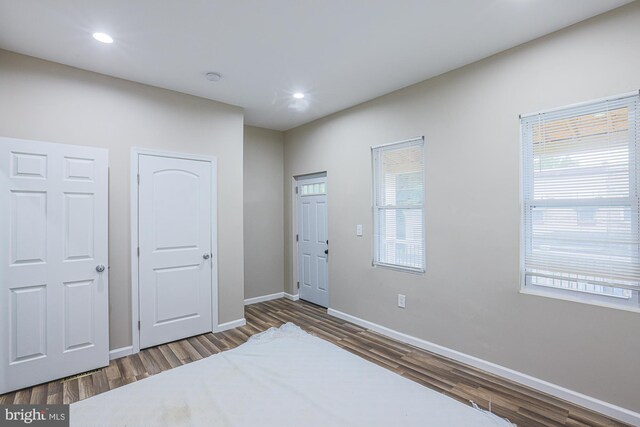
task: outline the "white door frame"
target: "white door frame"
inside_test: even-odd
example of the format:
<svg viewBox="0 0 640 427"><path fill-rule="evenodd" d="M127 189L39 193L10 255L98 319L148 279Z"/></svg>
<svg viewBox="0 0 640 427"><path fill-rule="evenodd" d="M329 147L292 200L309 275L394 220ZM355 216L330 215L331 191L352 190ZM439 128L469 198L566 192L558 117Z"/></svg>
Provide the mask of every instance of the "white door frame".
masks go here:
<svg viewBox="0 0 640 427"><path fill-rule="evenodd" d="M327 184L327 203L328 201L328 191L329 187L327 171L321 171L305 174L293 175L291 191L292 193L292 232L291 236L293 252L291 257L295 260L292 264L293 290L294 292L290 299L297 301L299 298L299 289L297 285L300 279L298 258L299 242L295 239L298 232L299 219L298 216L297 202L298 194L296 189L299 181L304 179L324 177ZM329 211L327 208L327 229L328 231ZM329 282L329 275L327 270L327 282Z"/></svg>
<svg viewBox="0 0 640 427"><path fill-rule="evenodd" d="M138 223L139 217L138 201L139 197L138 176L139 171L138 162L140 155L145 155L175 158L189 160L208 161L211 165L212 194L211 201L211 218L212 266L213 270L212 279L212 321L211 330L215 332L218 328L218 256L217 233L217 158L213 156L199 155L167 151L163 151L133 147L131 151L131 165L130 182L131 196L130 201L131 217L131 304L132 322L131 326L132 334L132 354L138 353L140 349L140 332L138 328L139 316L139 259L138 255L139 227Z"/></svg>

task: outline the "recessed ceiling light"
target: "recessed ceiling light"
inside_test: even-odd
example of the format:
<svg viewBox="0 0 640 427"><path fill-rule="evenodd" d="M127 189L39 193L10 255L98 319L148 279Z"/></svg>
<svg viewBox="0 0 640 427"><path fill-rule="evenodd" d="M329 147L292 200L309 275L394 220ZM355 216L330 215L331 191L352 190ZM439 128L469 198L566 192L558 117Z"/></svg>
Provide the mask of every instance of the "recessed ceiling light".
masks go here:
<svg viewBox="0 0 640 427"><path fill-rule="evenodd" d="M215 82L220 81L222 77L220 73L214 72L209 72L205 74L205 76L207 79L207 80Z"/></svg>
<svg viewBox="0 0 640 427"><path fill-rule="evenodd" d="M93 33L93 38L103 43L110 44L114 41L112 37L107 34L99 32L95 32L97 33Z"/></svg>
<svg viewBox="0 0 640 427"><path fill-rule="evenodd" d="M302 99L306 96L304 94L300 92L297 92L293 94L293 97L297 99Z"/></svg>

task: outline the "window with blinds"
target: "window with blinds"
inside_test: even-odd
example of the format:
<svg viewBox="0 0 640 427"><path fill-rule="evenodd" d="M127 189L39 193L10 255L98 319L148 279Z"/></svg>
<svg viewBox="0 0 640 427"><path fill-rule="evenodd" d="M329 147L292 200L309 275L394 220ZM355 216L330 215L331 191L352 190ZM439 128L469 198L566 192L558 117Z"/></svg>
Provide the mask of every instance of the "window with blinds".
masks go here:
<svg viewBox="0 0 640 427"><path fill-rule="evenodd" d="M420 272L425 272L424 201L424 141L422 137L415 139L372 148L373 160L374 206L374 264Z"/></svg>
<svg viewBox="0 0 640 427"><path fill-rule="evenodd" d="M640 182L639 141L639 94L635 93L529 115L521 117L523 175L523 278L525 287L617 303L637 306L640 287L640 207L637 189Z"/></svg>

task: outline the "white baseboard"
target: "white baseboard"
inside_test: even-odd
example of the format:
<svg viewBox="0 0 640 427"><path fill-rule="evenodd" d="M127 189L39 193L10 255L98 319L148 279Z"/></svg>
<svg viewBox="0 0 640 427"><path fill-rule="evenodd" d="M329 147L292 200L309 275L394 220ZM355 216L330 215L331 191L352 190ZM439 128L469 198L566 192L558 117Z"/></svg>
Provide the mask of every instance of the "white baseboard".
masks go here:
<svg viewBox="0 0 640 427"><path fill-rule="evenodd" d="M290 300L295 301L299 300L299 294L293 294L295 295L289 294L285 292L284 295L284 297Z"/></svg>
<svg viewBox="0 0 640 427"><path fill-rule="evenodd" d="M125 346L127 347L123 347L109 351L109 356L110 360L112 360L124 357L133 354L133 346Z"/></svg>
<svg viewBox="0 0 640 427"><path fill-rule="evenodd" d="M477 368L483 370L556 397L633 425L640 425L640 413L635 412L618 406L548 382L494 363L408 335L369 321L329 308L328 314L377 332L394 339Z"/></svg>
<svg viewBox="0 0 640 427"><path fill-rule="evenodd" d="M284 297L285 293L283 292L278 292L280 293L276 293L268 295L246 299L244 301L244 305L248 305L262 302L277 299Z"/></svg>
<svg viewBox="0 0 640 427"><path fill-rule="evenodd" d="M241 318L243 319L239 319L232 321L224 323L218 325L213 332L221 332L246 325L246 318Z"/></svg>
<svg viewBox="0 0 640 427"><path fill-rule="evenodd" d="M133 346L128 346L120 348L111 350L110 349L109 354L110 360L121 358L129 355L134 354ZM234 321L228 322L218 325L213 332L220 332L239 327L246 325L246 319L242 318Z"/></svg>

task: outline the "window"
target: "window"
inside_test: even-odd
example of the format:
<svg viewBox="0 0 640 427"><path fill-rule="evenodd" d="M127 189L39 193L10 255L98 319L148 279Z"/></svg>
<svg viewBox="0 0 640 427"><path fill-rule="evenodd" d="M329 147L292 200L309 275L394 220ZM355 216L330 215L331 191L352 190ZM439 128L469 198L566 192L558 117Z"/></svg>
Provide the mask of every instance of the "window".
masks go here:
<svg viewBox="0 0 640 427"><path fill-rule="evenodd" d="M622 305L638 307L638 292L640 288L640 211L638 188L640 183L639 138L639 94L635 93L525 116L521 117L523 174L523 263L522 274L524 287L548 293Z"/></svg>
<svg viewBox="0 0 640 427"><path fill-rule="evenodd" d="M323 181L322 183L304 184L301 187L301 196L321 195L326 193L325 187L325 183Z"/></svg>
<svg viewBox="0 0 640 427"><path fill-rule="evenodd" d="M381 146L373 147L374 215L374 264L423 273L425 269L424 232L424 141L422 137L417 139Z"/></svg>

